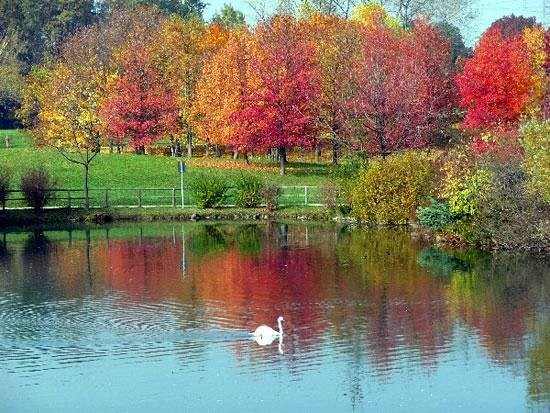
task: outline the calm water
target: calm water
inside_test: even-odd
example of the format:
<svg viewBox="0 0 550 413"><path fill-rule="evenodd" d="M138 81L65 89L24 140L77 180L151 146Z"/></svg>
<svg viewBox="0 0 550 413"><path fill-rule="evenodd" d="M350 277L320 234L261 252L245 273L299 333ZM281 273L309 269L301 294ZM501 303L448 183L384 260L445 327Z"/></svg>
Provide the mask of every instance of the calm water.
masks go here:
<svg viewBox="0 0 550 413"><path fill-rule="evenodd" d="M406 231L390 230L364 231L312 225L252 225L155 224L84 231L56 231L0 234L0 317L0 412L133 411L143 412L184 411L357 411L450 412L455 411L510 412L550 410L550 274L548 261L507 256L491 257L474 254L451 255L419 244ZM246 334L261 324L274 325L278 315L286 317L284 342L261 347Z"/></svg>

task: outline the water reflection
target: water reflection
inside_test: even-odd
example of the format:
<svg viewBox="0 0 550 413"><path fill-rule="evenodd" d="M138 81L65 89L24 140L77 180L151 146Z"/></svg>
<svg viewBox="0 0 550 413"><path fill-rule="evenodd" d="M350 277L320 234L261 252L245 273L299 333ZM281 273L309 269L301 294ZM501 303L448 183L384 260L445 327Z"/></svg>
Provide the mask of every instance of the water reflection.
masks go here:
<svg viewBox="0 0 550 413"><path fill-rule="evenodd" d="M205 394L190 407L218 410L200 381L205 379L220 392L219 399L232 403L226 410L259 407L254 400L234 399L234 394L256 393L266 400L280 400L287 410L294 410L306 400L318 410L367 409L388 410L405 406L410 411L430 406L434 410L454 410L457 401L469 400L465 408L496 407L504 402L514 411L547 406L550 399L548 261L511 256L492 257L474 253L452 254L417 244L405 230L347 230L339 227L272 223L233 225L189 224L116 227L104 229L3 234L0 246L0 366L9 372L7 391L16 392L32 382L43 385L59 371L68 377L106 369L116 375L131 368L133 374L120 382L146 393L170 410L191 393ZM286 319L284 341L260 348L247 335L258 325L272 323L282 313ZM159 372L180 372L173 380L196 380L178 395L164 393L170 381ZM6 394L4 407L20 407L23 401ZM139 374L155 376L159 387L139 382ZM62 401L51 395L55 411L63 411ZM134 408L146 410L147 403L141 398ZM94 394L102 410L102 395ZM422 392L430 387L432 398ZM455 383L454 389L444 389L450 383Z"/></svg>

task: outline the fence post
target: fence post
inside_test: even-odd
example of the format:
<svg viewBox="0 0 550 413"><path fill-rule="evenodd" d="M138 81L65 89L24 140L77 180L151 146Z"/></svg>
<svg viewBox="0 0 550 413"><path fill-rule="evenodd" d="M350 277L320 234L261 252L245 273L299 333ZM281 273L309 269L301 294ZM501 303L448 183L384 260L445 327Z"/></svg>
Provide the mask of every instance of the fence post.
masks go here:
<svg viewBox="0 0 550 413"><path fill-rule="evenodd" d="M304 206L307 206L308 204L308 188L306 185L304 188Z"/></svg>
<svg viewBox="0 0 550 413"><path fill-rule="evenodd" d="M175 208L176 208L176 188L172 188L172 207Z"/></svg>
<svg viewBox="0 0 550 413"><path fill-rule="evenodd" d="M105 208L109 208L109 191L107 188L105 191Z"/></svg>
<svg viewBox="0 0 550 413"><path fill-rule="evenodd" d="M138 191L138 207L141 208L142 206L142 191L140 188Z"/></svg>
<svg viewBox="0 0 550 413"><path fill-rule="evenodd" d="M70 211L72 207L71 196L71 191L69 190L67 190L68 209Z"/></svg>

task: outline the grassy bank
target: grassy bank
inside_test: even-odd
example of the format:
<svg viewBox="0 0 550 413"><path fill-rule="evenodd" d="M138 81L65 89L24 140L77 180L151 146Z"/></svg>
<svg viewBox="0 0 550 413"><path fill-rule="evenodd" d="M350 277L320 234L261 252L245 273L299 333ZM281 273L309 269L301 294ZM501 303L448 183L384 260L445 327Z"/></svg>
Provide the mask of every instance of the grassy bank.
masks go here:
<svg viewBox="0 0 550 413"><path fill-rule="evenodd" d="M162 208L141 209L136 208L109 210L95 210L87 212L83 210L47 210L37 213L27 210L12 210L0 212L0 227L9 228L15 228L41 226L60 226L88 224L104 224L114 222L153 222L176 221L255 221L278 220L320 221L333 219L325 208L305 207L291 207L269 212L264 209L244 209L240 208L206 209L188 208L184 209Z"/></svg>

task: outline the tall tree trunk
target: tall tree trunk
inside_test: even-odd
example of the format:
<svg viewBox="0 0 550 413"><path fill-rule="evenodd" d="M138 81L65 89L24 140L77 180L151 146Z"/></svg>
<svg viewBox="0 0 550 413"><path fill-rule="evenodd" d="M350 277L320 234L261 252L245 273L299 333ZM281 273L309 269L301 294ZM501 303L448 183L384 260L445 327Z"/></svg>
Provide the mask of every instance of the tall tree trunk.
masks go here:
<svg viewBox="0 0 550 413"><path fill-rule="evenodd" d="M187 135L187 153L188 157L192 157L193 153L192 147L193 139L192 135L188 130Z"/></svg>
<svg viewBox="0 0 550 413"><path fill-rule="evenodd" d="M89 165L87 162L84 166L85 172L84 186L85 200L85 208L87 212L89 209L90 204L89 199Z"/></svg>
<svg viewBox="0 0 550 413"><path fill-rule="evenodd" d="M338 165L339 157L339 145L337 140L333 138L332 143L332 164L334 165Z"/></svg>
<svg viewBox="0 0 550 413"><path fill-rule="evenodd" d="M320 144L318 143L315 148L315 157L316 163L319 163L320 161L322 150Z"/></svg>
<svg viewBox="0 0 550 413"><path fill-rule="evenodd" d="M283 176L285 175L285 170L287 161L286 154L286 148L284 147L279 147L277 148L279 161L280 171L280 175Z"/></svg>

